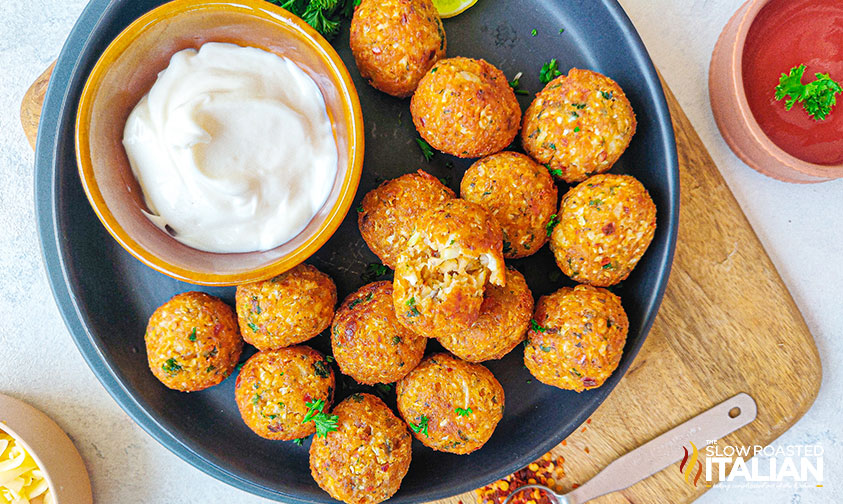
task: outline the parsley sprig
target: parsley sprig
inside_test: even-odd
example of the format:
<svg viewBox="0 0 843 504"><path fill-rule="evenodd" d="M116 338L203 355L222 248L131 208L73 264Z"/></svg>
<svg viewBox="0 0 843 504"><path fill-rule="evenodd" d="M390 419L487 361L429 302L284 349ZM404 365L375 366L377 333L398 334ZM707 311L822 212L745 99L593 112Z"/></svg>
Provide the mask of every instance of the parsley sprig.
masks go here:
<svg viewBox="0 0 843 504"><path fill-rule="evenodd" d="M277 5L289 11L303 20L310 25L327 39L332 39L339 31L342 18L351 18L355 7L360 4L360 0L268 0L269 2Z"/></svg>
<svg viewBox="0 0 843 504"><path fill-rule="evenodd" d="M304 424L313 421L316 427L316 437L326 437L328 432L337 431L338 416L324 413L325 402L323 399L319 399L304 403L310 409L301 423Z"/></svg>
<svg viewBox="0 0 843 504"><path fill-rule="evenodd" d="M433 148L425 140L421 138L417 138L416 140L423 155L426 161L430 161L434 154Z"/></svg>
<svg viewBox="0 0 843 504"><path fill-rule="evenodd" d="M458 416L463 417L470 415L472 413L472 409L470 408L461 408L457 407L456 409L455 407L455 411Z"/></svg>
<svg viewBox="0 0 843 504"><path fill-rule="evenodd" d="M547 328L539 324L535 319L531 319L530 323L531 325L531 329L536 332L545 333L547 330Z"/></svg>
<svg viewBox="0 0 843 504"><path fill-rule="evenodd" d="M817 121L824 121L836 103L836 95L843 92L843 87L837 82L830 78L829 74L816 73L814 81L807 84L801 83L807 66L800 65L791 69L788 74L783 73L778 84L775 89L775 97L777 101L787 98L785 105L786 110L791 110L796 103L802 103L803 108L810 117Z"/></svg>
<svg viewBox="0 0 843 504"><path fill-rule="evenodd" d="M515 76L509 83L510 87L513 89L515 94L528 95L529 93L528 91L520 88L520 79L524 73L518 72Z"/></svg>
<svg viewBox="0 0 843 504"><path fill-rule="evenodd" d="M428 430L428 419L425 415L421 415L417 424L410 423L409 425L414 432L423 434L427 437L429 437Z"/></svg>
<svg viewBox="0 0 843 504"><path fill-rule="evenodd" d="M549 221L546 225L545 227L547 236L550 237L555 227L558 223L559 219L557 214L552 214Z"/></svg>

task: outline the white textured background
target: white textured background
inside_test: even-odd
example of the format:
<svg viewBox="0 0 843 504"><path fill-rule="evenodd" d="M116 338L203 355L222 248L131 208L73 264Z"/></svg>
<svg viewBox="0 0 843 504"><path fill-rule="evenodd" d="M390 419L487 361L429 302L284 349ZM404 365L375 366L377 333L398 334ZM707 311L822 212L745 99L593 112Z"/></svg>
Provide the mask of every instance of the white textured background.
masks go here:
<svg viewBox="0 0 843 504"><path fill-rule="evenodd" d="M32 174L34 156L19 127L18 108L26 88L57 55L69 30L85 4L84 0L2 0L0 15L0 391L22 398L51 415L74 439L88 465L97 503L178 503L267 502L217 482L177 458L144 433L122 412L89 371L68 335L52 299L41 262L34 220ZM843 214L843 180L816 185L789 185L763 177L745 166L730 152L718 134L708 105L707 74L709 57L720 30L742 0L621 0L650 50L651 55L703 139L791 291L817 341L824 367L823 385L815 405L802 420L774 444L821 443L825 450L825 488L793 490L711 490L699 503L843 503L843 377L840 370L843 357L843 235L839 219Z"/></svg>

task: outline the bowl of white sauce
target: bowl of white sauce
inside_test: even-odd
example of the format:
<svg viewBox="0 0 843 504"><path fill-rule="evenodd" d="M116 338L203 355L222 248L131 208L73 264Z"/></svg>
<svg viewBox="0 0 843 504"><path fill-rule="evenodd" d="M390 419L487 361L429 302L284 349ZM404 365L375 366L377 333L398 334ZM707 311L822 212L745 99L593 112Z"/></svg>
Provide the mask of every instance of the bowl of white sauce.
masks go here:
<svg viewBox="0 0 843 504"><path fill-rule="evenodd" d="M346 67L329 43L304 22L284 10L262 0L174 0L141 16L112 41L95 65L81 94L76 123L76 151L81 181L91 205L106 229L125 249L148 266L177 279L200 285L231 285L271 278L305 260L328 240L348 212L357 189L363 162L363 121L358 97Z"/></svg>

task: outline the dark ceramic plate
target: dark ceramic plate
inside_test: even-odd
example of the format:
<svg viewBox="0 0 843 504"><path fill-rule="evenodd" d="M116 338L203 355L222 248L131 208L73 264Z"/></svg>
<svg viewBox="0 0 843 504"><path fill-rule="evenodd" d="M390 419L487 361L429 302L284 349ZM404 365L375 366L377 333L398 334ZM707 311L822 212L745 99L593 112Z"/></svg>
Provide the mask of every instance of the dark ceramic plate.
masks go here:
<svg viewBox="0 0 843 504"><path fill-rule="evenodd" d="M162 2L158 0L92 0L72 30L55 68L44 106L36 157L36 209L45 263L57 303L79 349L98 378L123 409L151 435L189 463L223 481L262 496L290 502L332 502L311 480L307 457L309 441L303 446L264 440L254 435L241 421L233 397L234 377L205 392L183 394L166 389L148 371L142 339L148 315L175 293L196 288L151 271L124 251L104 230L88 204L78 178L74 152L74 122L78 99L89 71L108 43L131 21ZM556 57L563 73L573 66L597 70L614 78L626 91L638 116L638 132L613 172L634 174L649 190L658 208L658 228L652 245L630 278L616 289L630 318L630 332L619 368L602 388L580 394L555 389L534 381L523 366L521 346L504 359L486 363L504 386L507 400L505 416L487 445L468 457L437 453L415 442L411 469L393 501L406 503L432 500L474 489L520 468L556 445L591 414L623 376L643 342L655 316L669 275L675 240L678 212L678 178L676 150L670 119L658 77L642 43L620 6L613 0L564 0L526 1L480 0L476 6L446 23L449 54L484 58L500 67L510 78L520 71L522 87L534 93L541 88L537 75L543 63ZM356 80L366 123L366 160L356 203L381 181L421 168L446 179L455 191L469 162L438 154L427 164L417 146L407 100L398 100L378 92L360 80L348 47L347 24L335 44ZM308 261L335 278L341 298L364 283L361 275L376 258L361 239L353 210L333 238ZM532 258L510 262L524 273L536 297L570 284L554 264L547 246ZM234 288L202 289L233 303ZM323 334L311 343L321 351L330 350L329 338ZM348 382L341 389L339 399L358 388ZM525 110L532 96L519 96ZM427 351L440 348L432 341ZM394 407L393 392L386 400Z"/></svg>

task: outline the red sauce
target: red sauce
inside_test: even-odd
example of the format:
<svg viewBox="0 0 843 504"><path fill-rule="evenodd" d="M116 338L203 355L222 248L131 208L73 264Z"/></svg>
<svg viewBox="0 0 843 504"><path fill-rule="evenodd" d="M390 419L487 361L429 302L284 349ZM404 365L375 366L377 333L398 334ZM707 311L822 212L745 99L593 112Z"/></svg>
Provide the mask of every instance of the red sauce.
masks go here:
<svg viewBox="0 0 843 504"><path fill-rule="evenodd" d="M807 66L803 83L813 82L815 73L829 73L832 79L843 83L843 0L773 0L761 10L749 30L743 55L743 70L744 86L751 111L765 134L777 145L789 154L808 162L827 165L843 164L843 94L837 94L838 103L824 121L816 121L810 117L798 102L789 112L785 108L785 100L775 101L774 90L782 73L788 73L792 67L803 64Z"/></svg>

